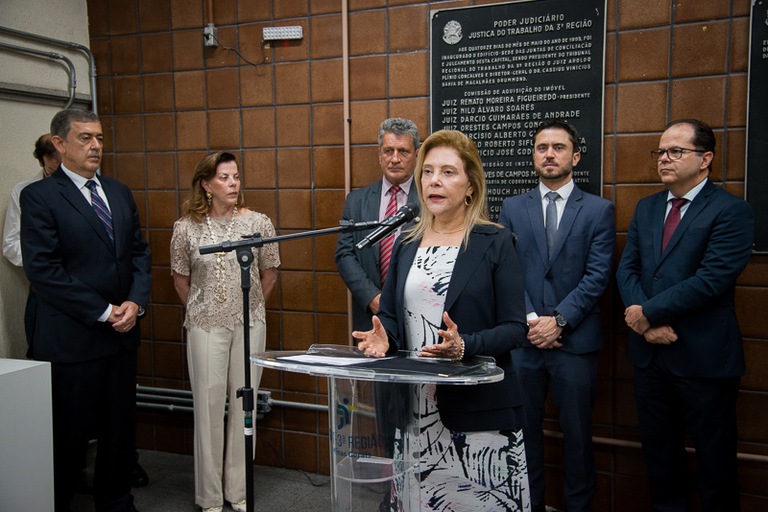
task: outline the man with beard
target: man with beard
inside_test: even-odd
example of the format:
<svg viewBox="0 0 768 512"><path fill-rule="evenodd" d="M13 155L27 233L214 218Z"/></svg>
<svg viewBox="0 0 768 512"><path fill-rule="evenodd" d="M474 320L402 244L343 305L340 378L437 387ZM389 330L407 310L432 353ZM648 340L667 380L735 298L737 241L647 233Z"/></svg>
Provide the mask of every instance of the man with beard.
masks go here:
<svg viewBox="0 0 768 512"><path fill-rule="evenodd" d="M504 201L499 222L516 233L519 259L525 276L526 308L529 325L528 342L512 355L524 393L527 426L523 429L533 512L544 512L544 443L542 425L549 380L563 435L564 492L566 508L569 512L588 511L597 484L591 436L592 418L591 412L594 403L599 350L602 346L601 323L598 303L610 280L615 242L615 208L611 202L580 190L572 180L572 171L580 159L579 137L574 127L564 120L548 120L539 125L533 136L533 166L539 178L539 187Z"/></svg>

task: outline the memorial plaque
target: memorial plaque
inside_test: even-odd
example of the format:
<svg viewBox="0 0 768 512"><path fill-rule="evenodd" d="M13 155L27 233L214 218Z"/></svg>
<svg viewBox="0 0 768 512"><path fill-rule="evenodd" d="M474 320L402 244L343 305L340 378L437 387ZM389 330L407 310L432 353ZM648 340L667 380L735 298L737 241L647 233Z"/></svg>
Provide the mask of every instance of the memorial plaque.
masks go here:
<svg viewBox="0 0 768 512"><path fill-rule="evenodd" d="M755 217L755 252L768 252L768 78L768 1L759 0L753 3L751 18L749 74L748 114L747 127L746 199L752 206Z"/></svg>
<svg viewBox="0 0 768 512"><path fill-rule="evenodd" d="M561 118L572 122L580 134L581 161L574 170L574 181L585 191L601 195L602 181L605 16L606 0L537 0L433 11L431 15L431 130L450 129L463 131L476 142L485 167L491 219L497 219L504 198L527 191L539 182L532 166L532 135L539 123L546 119Z"/></svg>

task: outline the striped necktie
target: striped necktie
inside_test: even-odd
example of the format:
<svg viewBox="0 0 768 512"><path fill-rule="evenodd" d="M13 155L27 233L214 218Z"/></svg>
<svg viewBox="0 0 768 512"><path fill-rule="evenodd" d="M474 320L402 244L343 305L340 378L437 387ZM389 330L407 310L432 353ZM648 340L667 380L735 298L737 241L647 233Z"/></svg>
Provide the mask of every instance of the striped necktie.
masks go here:
<svg viewBox="0 0 768 512"><path fill-rule="evenodd" d="M106 204L97 191L97 183L92 180L88 180L85 185L91 190L91 205L105 228L110 239L114 244L114 235L111 214Z"/></svg>
<svg viewBox="0 0 768 512"><path fill-rule="evenodd" d="M380 270L381 284L383 285L389 269L393 246L395 241L395 233L393 233L380 242ZM389 191L390 197L385 214L385 218L395 214L397 210L397 193L401 190L399 186L396 185L391 187Z"/></svg>

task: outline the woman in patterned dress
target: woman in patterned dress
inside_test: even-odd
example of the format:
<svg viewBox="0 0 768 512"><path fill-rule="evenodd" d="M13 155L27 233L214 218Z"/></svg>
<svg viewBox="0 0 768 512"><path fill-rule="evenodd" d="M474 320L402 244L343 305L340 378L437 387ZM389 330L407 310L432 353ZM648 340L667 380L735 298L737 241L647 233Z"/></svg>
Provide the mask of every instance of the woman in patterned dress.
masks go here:
<svg viewBox="0 0 768 512"><path fill-rule="evenodd" d="M457 361L478 355L493 356L506 374L502 382L472 386L438 386L423 390L424 399L413 411L420 425L421 509L445 511L482 510L505 511L530 510L522 428L524 419L521 398L510 351L525 342L527 330L524 302L524 284L510 231L488 220L484 170L475 144L462 132L442 130L429 136L421 147L414 176L421 203L422 218L395 247L389 277L382 292L380 310L370 331L352 333L361 340L359 349L376 358L404 349L417 351L420 357L447 358ZM402 503L392 503L394 509L402 508Z"/></svg>
<svg viewBox="0 0 768 512"><path fill-rule="evenodd" d="M171 244L171 264L174 286L186 309L187 357L194 404L194 435L195 502L206 512L221 512L225 498L237 512L246 510L245 453L243 409L235 400L236 390L244 384L242 291L240 283L240 271L235 252L200 255L198 247L241 239L241 235L260 233L264 237L274 236L276 230L267 216L250 210L244 206L237 163L232 153L221 152L208 155L199 162L193 176L190 196L183 208L186 214L175 223ZM277 268L280 263L277 244L269 244L253 250L254 260L251 268L250 309L250 336L252 353L264 351L266 338L265 317L265 303L277 280ZM261 371L250 366L254 394L258 388ZM231 399L225 433L224 411L227 395Z"/></svg>

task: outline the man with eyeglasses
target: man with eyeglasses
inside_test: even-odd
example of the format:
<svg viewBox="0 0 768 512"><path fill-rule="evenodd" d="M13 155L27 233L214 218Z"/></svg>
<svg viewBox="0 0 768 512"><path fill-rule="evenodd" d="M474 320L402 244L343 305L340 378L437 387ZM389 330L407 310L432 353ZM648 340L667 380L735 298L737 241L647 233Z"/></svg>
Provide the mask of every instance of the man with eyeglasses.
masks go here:
<svg viewBox="0 0 768 512"><path fill-rule="evenodd" d="M691 434L696 451L698 491L703 511L739 511L737 464L736 403L740 378L746 367L734 303L735 282L750 258L754 237L754 222L750 205L713 184L709 178L715 153L715 139L712 129L700 120L686 119L671 122L661 136L659 148L650 152L666 190L641 200L637 205L617 273L618 286L626 307L624 319L631 330L627 350L634 369L634 383L644 460L649 473L653 510L678 511L688 510L687 458L684 444L686 432Z"/></svg>

